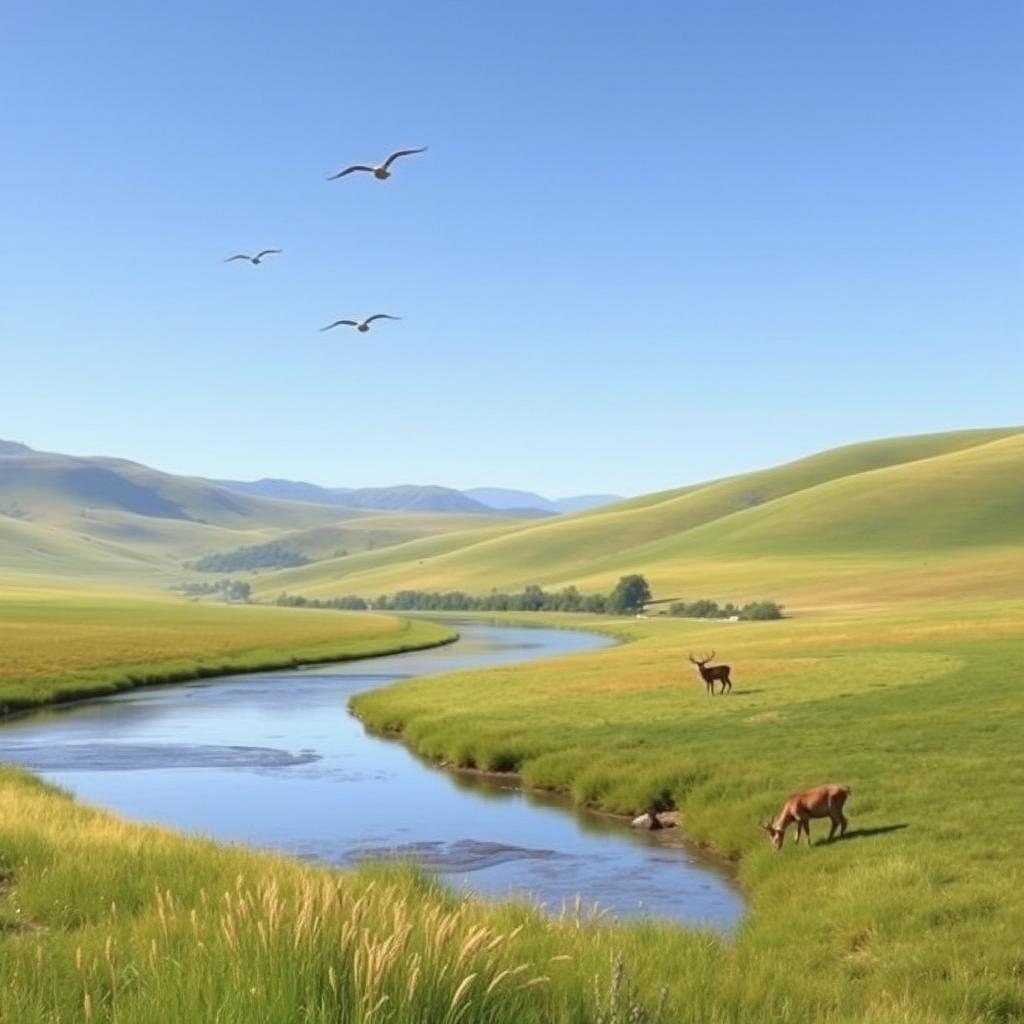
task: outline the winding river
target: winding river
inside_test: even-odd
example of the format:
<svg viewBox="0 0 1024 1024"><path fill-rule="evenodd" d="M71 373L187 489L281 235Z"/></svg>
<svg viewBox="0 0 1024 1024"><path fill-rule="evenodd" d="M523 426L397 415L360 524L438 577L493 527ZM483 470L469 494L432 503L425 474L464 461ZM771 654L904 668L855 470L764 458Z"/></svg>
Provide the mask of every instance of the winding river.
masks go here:
<svg viewBox="0 0 1024 1024"><path fill-rule="evenodd" d="M744 908L737 889L717 865L655 833L637 833L613 819L575 810L558 798L524 792L505 782L450 773L426 763L398 742L369 734L345 709L352 694L413 676L492 666L592 649L610 642L599 636L571 631L460 623L461 640L450 646L368 660L278 672L247 674L137 690L27 714L0 725L0 762L20 763L85 800L130 817L331 864L350 864L364 858L400 857L443 874L449 883L492 897L527 896L555 912L578 897L615 917L654 916L730 929Z"/></svg>

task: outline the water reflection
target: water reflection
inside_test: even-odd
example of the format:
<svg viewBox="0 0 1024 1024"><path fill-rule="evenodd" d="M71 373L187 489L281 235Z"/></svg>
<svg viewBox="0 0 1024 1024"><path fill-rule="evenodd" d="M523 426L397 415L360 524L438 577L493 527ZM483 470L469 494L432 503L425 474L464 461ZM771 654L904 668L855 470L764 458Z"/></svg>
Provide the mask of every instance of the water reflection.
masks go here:
<svg viewBox="0 0 1024 1024"><path fill-rule="evenodd" d="M381 856L410 860L444 874L449 883L493 896L525 895L555 910L579 896L622 917L649 914L730 927L743 910L737 891L719 868L651 833L632 833L610 818L574 811L557 798L518 790L493 777L453 774L424 763L398 742L370 735L346 710L350 695L410 676L498 665L594 648L610 642L593 634L475 624L461 624L458 645L353 663L215 679L128 692L90 702L47 709L0 726L0 759L30 766L83 799L126 815L338 865Z"/></svg>

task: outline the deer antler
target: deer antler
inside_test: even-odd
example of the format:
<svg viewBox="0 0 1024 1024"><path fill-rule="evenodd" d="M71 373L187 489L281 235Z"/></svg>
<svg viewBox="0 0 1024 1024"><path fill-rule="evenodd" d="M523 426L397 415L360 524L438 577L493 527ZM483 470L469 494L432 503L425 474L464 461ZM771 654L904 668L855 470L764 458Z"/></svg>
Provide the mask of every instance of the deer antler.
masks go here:
<svg viewBox="0 0 1024 1024"><path fill-rule="evenodd" d="M692 652L688 652L688 661L696 665L701 663L693 657Z"/></svg>
<svg viewBox="0 0 1024 1024"><path fill-rule="evenodd" d="M709 662L714 659L716 653L713 649L713 651L705 657L704 662Z"/></svg>

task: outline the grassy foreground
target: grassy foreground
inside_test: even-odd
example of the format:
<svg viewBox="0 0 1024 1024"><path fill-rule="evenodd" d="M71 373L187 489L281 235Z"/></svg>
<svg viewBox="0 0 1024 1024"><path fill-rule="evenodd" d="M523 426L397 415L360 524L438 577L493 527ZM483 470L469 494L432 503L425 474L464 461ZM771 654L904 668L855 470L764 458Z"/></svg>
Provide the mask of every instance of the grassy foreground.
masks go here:
<svg viewBox="0 0 1024 1024"><path fill-rule="evenodd" d="M356 698L356 711L374 727L398 731L420 752L467 766L519 772L526 784L565 790L577 801L620 811L638 811L657 798L679 806L688 835L739 858L739 875L751 899L751 912L733 944L690 949L684 963L659 944L645 949L644 962L670 983L674 1020L981 1022L1024 1021L1024 817L1021 813L1024 761L1018 752L1024 729L1024 602L987 605L954 602L886 612L808 617L773 623L701 623L654 619L621 624L631 644L552 662L403 683ZM755 824L777 810L785 793L829 780L851 784L849 839L809 850L790 845L775 855ZM732 695L710 699L684 659L688 650L713 648L734 667ZM818 822L811 831L822 840L828 827Z"/></svg>
<svg viewBox="0 0 1024 1024"><path fill-rule="evenodd" d="M652 924L610 929L573 912L552 920L523 905L493 905L449 894L419 874L396 869L334 872L124 822L80 805L22 773L0 770L0 1021L22 1024L99 1021L127 1024L296 1024L385 1021L409 1024L620 1021L650 993L655 1004L667 964L686 1007L702 1005L712 972L725 975L736 996L750 983L734 967L714 967L725 946L712 936ZM615 958L627 966L624 982L616 986ZM709 1022L736 1019L723 1011L699 1018Z"/></svg>
<svg viewBox="0 0 1024 1024"><path fill-rule="evenodd" d="M451 895L417 873L401 871L334 872L128 823L76 803L24 773L0 770L0 1023L96 1022L115 1024L343 1022L554 1024L813 1022L976 1023L1024 1021L1024 821L1021 816L1024 643L1020 635L1024 601L960 602L756 623L591 620L631 641L621 646L542 663L402 683L358 698L359 714L379 728L399 729L416 749L466 765L518 771L528 784L567 790L576 800L616 810L638 810L657 798L678 804L687 833L739 858L739 873L752 905L734 938L649 923L608 925L574 913L552 920L520 905L494 905ZM209 667L250 664L288 643L312 654L391 647L406 635L393 617L196 605L7 593L4 600L5 647L37 665L38 694L72 671L88 686L114 686L128 677L110 652L139 665L174 667L160 654L188 652ZM793 788L825 781L849 782L851 834L845 842L773 854L755 826ZM732 696L708 698L683 659L688 649L714 647L734 666ZM582 616L533 617L571 627L588 624Z"/></svg>
<svg viewBox="0 0 1024 1024"><path fill-rule="evenodd" d="M47 703L103 694L140 685L175 681L230 672L289 667L296 664L350 659L431 646L452 640L454 632L430 623L412 622L387 615L349 615L335 612L298 614L286 609L190 603L147 595L33 588L0 590L0 714Z"/></svg>

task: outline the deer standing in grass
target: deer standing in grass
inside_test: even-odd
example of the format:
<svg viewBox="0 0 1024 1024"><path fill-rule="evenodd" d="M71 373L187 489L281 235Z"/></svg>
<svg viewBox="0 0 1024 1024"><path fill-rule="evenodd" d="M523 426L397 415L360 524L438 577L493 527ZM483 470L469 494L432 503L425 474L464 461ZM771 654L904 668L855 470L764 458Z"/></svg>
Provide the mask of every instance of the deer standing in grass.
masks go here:
<svg viewBox="0 0 1024 1024"><path fill-rule="evenodd" d="M787 827L795 822L797 826L795 843L799 844L801 832L806 835L808 848L810 844L809 819L830 817L831 825L828 840L832 840L838 827L841 838L847 829L847 820L843 813L843 807L851 792L850 787L840 784L826 784L790 795L773 821L761 823L760 827L766 831L775 849L782 849Z"/></svg>
<svg viewBox="0 0 1024 1024"><path fill-rule="evenodd" d="M699 675L705 683L709 695L714 695L714 683L717 681L721 683L721 694L727 693L727 687L731 692L730 666L726 665L708 666L709 662L715 657L715 652L713 651L703 659L695 659L691 652L688 660L696 666Z"/></svg>

